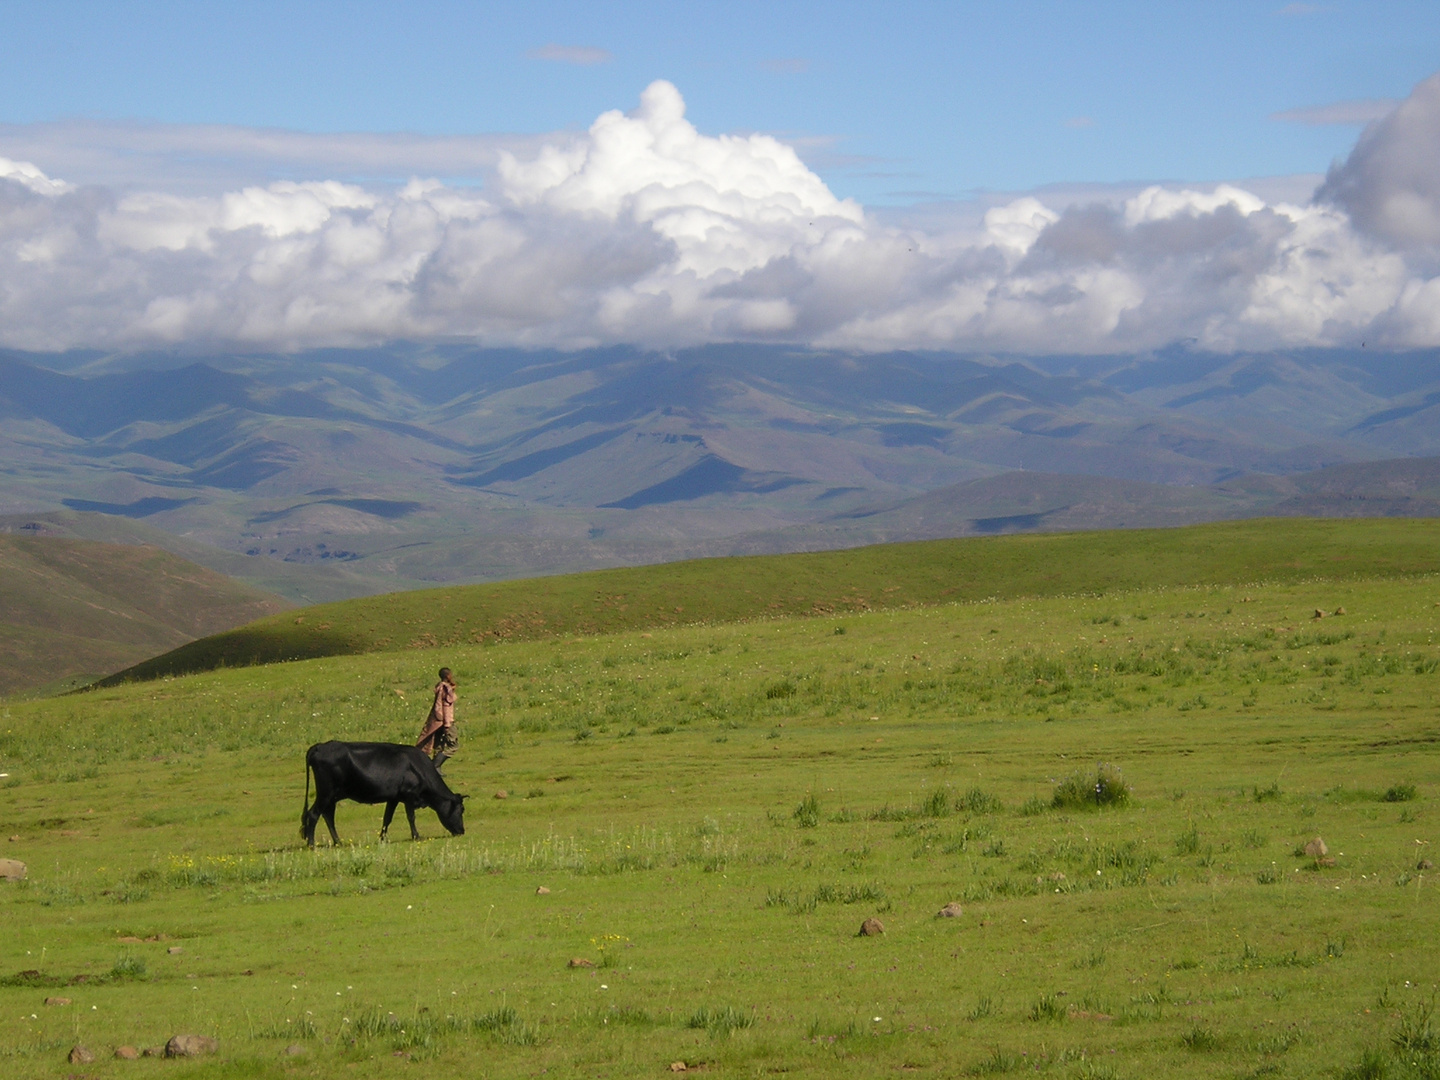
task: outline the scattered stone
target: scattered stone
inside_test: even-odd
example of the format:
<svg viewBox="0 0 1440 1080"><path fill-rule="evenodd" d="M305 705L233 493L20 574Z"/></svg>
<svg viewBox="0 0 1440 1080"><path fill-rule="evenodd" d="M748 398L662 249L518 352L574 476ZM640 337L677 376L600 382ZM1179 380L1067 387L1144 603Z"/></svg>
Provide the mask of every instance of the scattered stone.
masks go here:
<svg viewBox="0 0 1440 1080"><path fill-rule="evenodd" d="M871 917L863 921L857 936L877 936L881 935L885 932L883 924L877 918Z"/></svg>
<svg viewBox="0 0 1440 1080"><path fill-rule="evenodd" d="M1332 868L1336 866L1336 858L1328 856L1317 857L1315 861L1318 868Z"/></svg>
<svg viewBox="0 0 1440 1080"><path fill-rule="evenodd" d="M1305 844L1303 850L1306 856L1317 858L1322 858L1328 855L1328 848L1323 839L1317 836Z"/></svg>
<svg viewBox="0 0 1440 1080"><path fill-rule="evenodd" d="M307 1048L300 1044L291 1044L284 1049L283 1054L286 1056L295 1057L302 1056L308 1053Z"/></svg>
<svg viewBox="0 0 1440 1080"><path fill-rule="evenodd" d="M552 892L549 888L542 885L537 888L536 893L538 895L548 895Z"/></svg>
<svg viewBox="0 0 1440 1080"><path fill-rule="evenodd" d="M67 1006L72 1004L72 999L66 997L56 996L49 996L44 999L45 1006Z"/></svg>
<svg viewBox="0 0 1440 1080"><path fill-rule="evenodd" d="M507 791L503 789L496 791L494 798L500 800L508 799L509 795Z"/></svg>
<svg viewBox="0 0 1440 1080"><path fill-rule="evenodd" d="M1326 617L1326 613L1321 609L1314 609L1313 619L1322 619Z"/></svg>
<svg viewBox="0 0 1440 1080"><path fill-rule="evenodd" d="M1346 614L1346 609L1342 606L1335 609L1334 615L1338 616L1342 616Z"/></svg>
<svg viewBox="0 0 1440 1080"><path fill-rule="evenodd" d="M1050 875L1050 880L1057 883L1066 881L1066 876L1063 872L1057 871Z"/></svg>
<svg viewBox="0 0 1440 1080"><path fill-rule="evenodd" d="M172 955L177 955L183 952L183 946L171 946L167 948L167 954Z"/></svg>
<svg viewBox="0 0 1440 1080"><path fill-rule="evenodd" d="M567 967L572 969L585 968L594 968L594 963L588 959L582 958L573 958L568 961Z"/></svg>
<svg viewBox="0 0 1440 1080"><path fill-rule="evenodd" d="M247 969L243 971L241 973L242 976L253 976L253 969Z"/></svg>
<svg viewBox="0 0 1440 1080"><path fill-rule="evenodd" d="M19 834L15 834L8 837L9 842L19 842L21 838Z"/></svg>
<svg viewBox="0 0 1440 1080"><path fill-rule="evenodd" d="M670 1064L669 1069L672 1073L678 1073L687 1071L687 1064L683 1061L675 1061Z"/></svg>
<svg viewBox="0 0 1440 1080"><path fill-rule="evenodd" d="M114 1058L122 1060L136 1060L140 1057L140 1053L138 1049L129 1045L123 1045L116 1048L114 1052Z"/></svg>
<svg viewBox="0 0 1440 1080"><path fill-rule="evenodd" d="M945 918L958 918L964 913L961 904L956 901L950 901L938 911L936 917Z"/></svg>
<svg viewBox="0 0 1440 1080"><path fill-rule="evenodd" d="M76 1044L69 1052L67 1059L70 1064L89 1064L95 1061L93 1053L82 1045Z"/></svg>
<svg viewBox="0 0 1440 1080"><path fill-rule="evenodd" d="M1422 858L1417 864L1417 870L1428 870L1433 869L1433 863L1431 860Z"/></svg>
<svg viewBox="0 0 1440 1080"><path fill-rule="evenodd" d="M218 1053L218 1040L205 1036L190 1034L183 1034L172 1037L167 1043L164 1049L164 1056L168 1058L197 1057Z"/></svg>
<svg viewBox="0 0 1440 1080"><path fill-rule="evenodd" d="M8 859L0 859L0 880L17 881L25 879L27 872L26 864L20 860Z"/></svg>

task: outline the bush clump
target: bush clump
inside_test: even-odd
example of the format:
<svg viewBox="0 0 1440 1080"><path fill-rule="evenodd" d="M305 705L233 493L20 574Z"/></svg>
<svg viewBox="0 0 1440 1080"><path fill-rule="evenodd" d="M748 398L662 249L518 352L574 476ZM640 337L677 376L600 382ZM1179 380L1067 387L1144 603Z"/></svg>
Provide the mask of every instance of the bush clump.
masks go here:
<svg viewBox="0 0 1440 1080"><path fill-rule="evenodd" d="M1116 767L1101 762L1092 773L1078 773L1064 779L1057 784L1052 799L1052 806L1058 809L1075 809L1110 806L1119 807L1128 804L1131 794L1130 787Z"/></svg>
<svg viewBox="0 0 1440 1080"><path fill-rule="evenodd" d="M800 828L814 828L819 825L821 811L818 799L813 792L807 794L792 814Z"/></svg>

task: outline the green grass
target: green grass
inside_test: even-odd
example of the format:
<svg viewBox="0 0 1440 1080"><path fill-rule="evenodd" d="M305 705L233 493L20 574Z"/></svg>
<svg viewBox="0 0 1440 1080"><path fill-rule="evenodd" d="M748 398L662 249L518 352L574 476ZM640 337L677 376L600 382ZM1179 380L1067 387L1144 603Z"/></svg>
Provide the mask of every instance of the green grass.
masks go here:
<svg viewBox="0 0 1440 1080"><path fill-rule="evenodd" d="M362 598L286 613L190 644L122 671L104 684L262 663L410 648L448 647L798 615L828 618L832 635L845 629L842 620L855 613L920 605L1177 586L1271 583L1394 577L1440 573L1440 527L1432 520L1262 519L1173 529L1030 535L885 545L843 551L693 561ZM1096 609L1097 634L1120 618L1111 605ZM1300 635L1305 642L1325 644L1345 633L1326 629ZM768 683L766 696L785 699L795 690L786 679Z"/></svg>
<svg viewBox="0 0 1440 1080"><path fill-rule="evenodd" d="M849 613L838 637L830 619L799 617L355 655L165 679L3 707L0 756L0 845L31 865L28 880L0 888L0 1070L19 1078L69 1075L63 1055L78 1038L100 1055L94 1074L162 1068L103 1061L115 1044L156 1045L182 1030L219 1036L222 1061L163 1064L166 1071L267 1076L649 1076L680 1060L718 1074L841 1077L1042 1074L1058 1077L1428 1076L1440 917L1419 859L1440 843L1440 675L1434 666L1440 578L1368 579L1137 589ZM465 837L445 838L432 812L418 815L425 842L376 843L381 808L340 805L341 847L306 851L298 838L304 746L324 737L413 739L441 662L459 677L462 753L445 768L455 789L471 794ZM1120 770L1129 801L1074 809L1053 802L1069 776L1095 780L1099 761ZM1336 865L1303 856L1312 837L1323 836ZM1344 607L1319 640L1310 613ZM856 936L869 916L884 922L883 936Z"/></svg>

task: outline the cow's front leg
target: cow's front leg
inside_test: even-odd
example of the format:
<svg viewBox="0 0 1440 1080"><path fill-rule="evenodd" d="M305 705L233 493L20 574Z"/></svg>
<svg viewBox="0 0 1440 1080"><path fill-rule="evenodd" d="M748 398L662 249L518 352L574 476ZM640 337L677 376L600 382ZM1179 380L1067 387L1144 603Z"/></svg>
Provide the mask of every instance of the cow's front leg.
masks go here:
<svg viewBox="0 0 1440 1080"><path fill-rule="evenodd" d="M412 836L412 840L419 840L420 838L416 824L415 815L415 808L411 803L406 803L405 807Z"/></svg>
<svg viewBox="0 0 1440 1080"><path fill-rule="evenodd" d="M392 800L387 803L379 836L380 840L385 840L399 800Z"/></svg>

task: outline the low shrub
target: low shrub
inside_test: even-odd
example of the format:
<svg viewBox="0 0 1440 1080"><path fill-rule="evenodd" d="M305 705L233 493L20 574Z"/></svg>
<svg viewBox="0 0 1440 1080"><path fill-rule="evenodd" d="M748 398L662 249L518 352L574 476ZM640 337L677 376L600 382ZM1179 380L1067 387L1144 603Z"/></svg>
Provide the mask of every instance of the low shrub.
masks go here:
<svg viewBox="0 0 1440 1080"><path fill-rule="evenodd" d="M1126 805L1130 801L1131 789L1117 768L1101 762L1091 774L1075 774L1062 780L1057 784L1052 799L1052 806L1058 809L1072 809L1095 808L1108 806L1119 807Z"/></svg>

